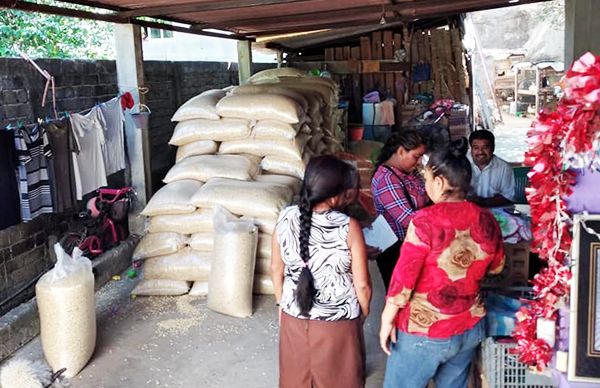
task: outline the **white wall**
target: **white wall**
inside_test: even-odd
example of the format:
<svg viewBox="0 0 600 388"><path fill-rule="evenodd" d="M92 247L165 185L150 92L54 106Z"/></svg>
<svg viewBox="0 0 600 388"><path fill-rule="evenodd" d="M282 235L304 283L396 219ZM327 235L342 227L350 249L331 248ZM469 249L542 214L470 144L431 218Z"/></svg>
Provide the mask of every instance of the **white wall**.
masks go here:
<svg viewBox="0 0 600 388"><path fill-rule="evenodd" d="M196 35L177 32L173 32L173 38L145 38L143 43L144 60L178 61L205 61L228 62L237 62L237 41L235 40ZM276 63L276 58L275 50L269 56L262 51L260 52L253 50L253 62L260 63Z"/></svg>

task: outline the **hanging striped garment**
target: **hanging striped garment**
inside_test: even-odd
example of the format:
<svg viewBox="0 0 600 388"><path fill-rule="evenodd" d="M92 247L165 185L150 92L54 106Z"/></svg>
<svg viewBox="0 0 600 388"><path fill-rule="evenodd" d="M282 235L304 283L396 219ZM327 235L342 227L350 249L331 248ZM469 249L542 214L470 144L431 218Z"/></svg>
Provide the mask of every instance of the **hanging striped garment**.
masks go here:
<svg viewBox="0 0 600 388"><path fill-rule="evenodd" d="M23 128L17 129L14 134L16 151L19 164L17 168L17 174L19 178L19 187L21 206L22 222L27 222L32 220L41 214L53 212L53 205L48 170L48 158L52 157L52 153L47 136L46 131L42 126L36 126L30 130Z"/></svg>

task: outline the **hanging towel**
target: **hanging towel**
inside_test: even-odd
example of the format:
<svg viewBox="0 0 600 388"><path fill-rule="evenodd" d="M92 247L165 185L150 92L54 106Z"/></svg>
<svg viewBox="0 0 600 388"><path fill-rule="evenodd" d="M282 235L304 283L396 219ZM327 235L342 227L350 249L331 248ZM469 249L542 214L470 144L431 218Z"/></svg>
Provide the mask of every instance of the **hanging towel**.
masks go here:
<svg viewBox="0 0 600 388"><path fill-rule="evenodd" d="M124 116L120 101L117 97L109 101L100 105L100 111L106 125L104 129L105 142L102 148L104 158L106 173L110 175L124 169L125 167L125 152L123 128L124 122Z"/></svg>

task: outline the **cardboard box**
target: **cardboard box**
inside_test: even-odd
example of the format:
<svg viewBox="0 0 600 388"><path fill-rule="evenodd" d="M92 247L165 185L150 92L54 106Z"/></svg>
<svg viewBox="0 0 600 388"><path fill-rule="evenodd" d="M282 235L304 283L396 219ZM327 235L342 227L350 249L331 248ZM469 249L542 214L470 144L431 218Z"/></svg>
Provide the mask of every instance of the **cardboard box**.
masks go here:
<svg viewBox="0 0 600 388"><path fill-rule="evenodd" d="M498 276L488 276L483 279L482 287L485 288L523 287L528 285L529 265L530 241L523 241L516 244L504 244L505 254L505 263L503 271Z"/></svg>

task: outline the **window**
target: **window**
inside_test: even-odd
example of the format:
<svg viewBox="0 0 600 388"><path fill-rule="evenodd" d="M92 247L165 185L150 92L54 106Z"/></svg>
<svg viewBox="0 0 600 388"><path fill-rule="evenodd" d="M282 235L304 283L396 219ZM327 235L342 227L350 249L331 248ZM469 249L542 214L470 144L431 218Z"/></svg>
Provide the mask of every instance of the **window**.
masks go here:
<svg viewBox="0 0 600 388"><path fill-rule="evenodd" d="M156 28L149 28L149 36L151 39L172 38L173 38L173 31L160 29Z"/></svg>

